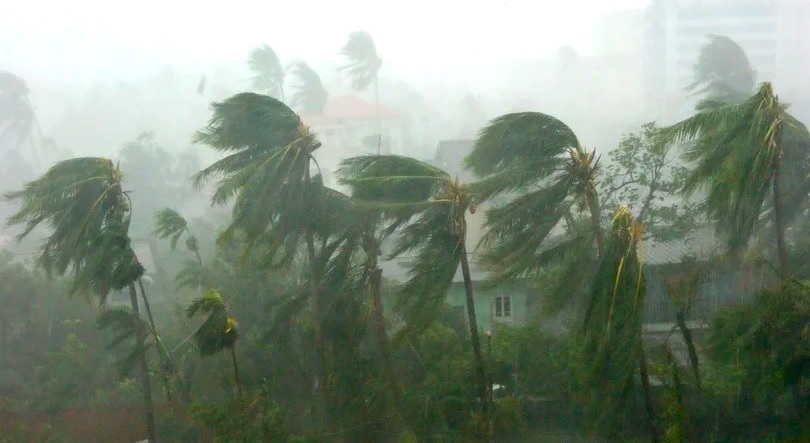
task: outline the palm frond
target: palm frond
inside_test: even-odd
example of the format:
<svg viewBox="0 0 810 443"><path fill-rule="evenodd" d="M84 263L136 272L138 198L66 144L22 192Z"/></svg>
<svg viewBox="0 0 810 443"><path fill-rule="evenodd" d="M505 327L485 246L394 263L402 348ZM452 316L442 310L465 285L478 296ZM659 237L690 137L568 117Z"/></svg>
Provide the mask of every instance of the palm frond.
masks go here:
<svg viewBox="0 0 810 443"><path fill-rule="evenodd" d="M226 307L219 292L213 289L206 292L203 296L192 301L186 311L187 318L191 318L199 314L206 316L202 324L194 333L194 337L201 355L207 356L212 355L234 344L238 336L237 323L233 318L228 317Z"/></svg>
<svg viewBox="0 0 810 443"><path fill-rule="evenodd" d="M350 34L347 42L341 50L341 54L348 58L348 63L340 69L347 72L352 81L352 86L357 90L364 90L376 79L379 68L381 67L382 61L377 53L374 41L370 34L366 32L358 31Z"/></svg>
<svg viewBox="0 0 810 443"><path fill-rule="evenodd" d="M299 81L294 85L295 92L291 100L292 106L304 114L321 115L328 100L329 94L323 84L319 75L306 63L300 62L293 65L292 70L292 75Z"/></svg>
<svg viewBox="0 0 810 443"><path fill-rule="evenodd" d="M169 208L165 208L154 214L155 224L155 229L152 233L162 239L170 238L171 249L175 250L178 241L187 228L187 221L175 210Z"/></svg>
<svg viewBox="0 0 810 443"><path fill-rule="evenodd" d="M254 49L250 54L248 61L248 65L251 71L255 74L251 79L252 87L259 92L273 96L281 97L283 93L282 89L283 87L285 72L279 59L274 50L269 46L265 44Z"/></svg>
<svg viewBox="0 0 810 443"><path fill-rule="evenodd" d="M734 41L727 36L717 35L708 35L709 40L701 49L696 63L694 67L694 82L685 89L696 94L707 94L710 98L723 101L727 103L738 103L744 100L755 85L756 74L750 63L744 50Z"/></svg>

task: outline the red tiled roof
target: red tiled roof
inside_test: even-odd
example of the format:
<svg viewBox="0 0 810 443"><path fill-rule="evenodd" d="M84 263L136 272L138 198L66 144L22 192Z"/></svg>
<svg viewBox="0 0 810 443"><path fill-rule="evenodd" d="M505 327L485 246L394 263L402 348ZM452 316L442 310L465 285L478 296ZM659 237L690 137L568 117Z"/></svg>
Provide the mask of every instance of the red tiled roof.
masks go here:
<svg viewBox="0 0 810 443"><path fill-rule="evenodd" d="M347 120L372 120L376 119L376 108L374 103L353 95L339 95L341 96L330 97L325 106L322 115L303 115L302 118L307 124L315 126L317 125L334 124ZM395 109L380 105L379 111L381 119L390 119L397 118L401 115Z"/></svg>

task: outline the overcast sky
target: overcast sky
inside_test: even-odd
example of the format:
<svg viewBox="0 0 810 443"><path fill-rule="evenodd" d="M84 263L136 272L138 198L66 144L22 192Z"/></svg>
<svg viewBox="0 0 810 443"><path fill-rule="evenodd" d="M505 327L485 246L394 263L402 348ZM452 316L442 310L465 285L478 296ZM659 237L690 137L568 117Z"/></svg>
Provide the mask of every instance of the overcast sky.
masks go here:
<svg viewBox="0 0 810 443"><path fill-rule="evenodd" d="M10 70L32 80L75 78L95 79L128 78L152 72L165 63L187 69L204 71L214 65L243 64L250 49L262 43L270 44L284 60L303 58L318 66L338 64L338 50L350 32L362 29L372 34L387 67L398 76L419 81L431 76L463 73L468 67L519 59L540 58L554 53L560 46L571 45L586 54L592 42L591 29L594 19L611 9L644 6L649 0L427 0L387 1L382 0L200 1L143 0L130 2L79 0L11 0L0 16L0 70Z"/></svg>

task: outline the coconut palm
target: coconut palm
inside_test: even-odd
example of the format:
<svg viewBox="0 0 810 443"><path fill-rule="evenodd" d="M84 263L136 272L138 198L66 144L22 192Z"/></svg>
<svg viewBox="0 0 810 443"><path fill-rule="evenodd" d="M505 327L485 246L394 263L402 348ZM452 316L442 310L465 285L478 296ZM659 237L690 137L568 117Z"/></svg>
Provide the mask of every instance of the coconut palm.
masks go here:
<svg viewBox="0 0 810 443"><path fill-rule="evenodd" d="M249 69L256 74L251 78L252 86L256 91L275 97L279 97L283 101L285 100L284 93L284 84L285 72L279 59L274 50L269 46L265 44L256 48L252 51L248 60Z"/></svg>
<svg viewBox="0 0 810 443"><path fill-rule="evenodd" d="M705 95L709 99L738 103L744 100L755 87L756 73L752 67L744 50L734 41L727 36L717 35L707 35L709 41L702 47L694 68L694 81L685 89L695 94Z"/></svg>
<svg viewBox="0 0 810 443"><path fill-rule="evenodd" d="M663 143L689 142L683 157L694 165L683 190L688 195L705 188L707 193L703 207L727 240L731 252L739 252L747 246L764 213L769 209L767 220L773 225L778 255L779 271L786 282L790 272L785 234L785 229L802 207L801 201L806 201L810 185L807 179L809 134L806 126L787 112L787 106L779 101L770 83L764 82L753 96L738 104L707 100L692 117L662 130L660 134Z"/></svg>
<svg viewBox="0 0 810 443"><path fill-rule="evenodd" d="M144 272L131 246L128 234L131 212L127 197L121 187L122 175L112 161L104 158L84 157L59 162L39 178L26 184L22 190L6 195L9 199L21 201L21 208L7 220L10 225L22 225L23 229L18 238L26 237L43 222L52 230L41 246L37 264L51 274L63 275L69 271L74 275L71 293L97 297L103 305L111 290L129 289L133 313L139 318L139 307L135 285ZM144 346L145 332L140 322L136 322L136 334L140 363L140 373L144 394L147 434L150 442L155 442L154 411L151 395L151 388Z"/></svg>
<svg viewBox="0 0 810 443"><path fill-rule="evenodd" d="M589 406L588 417L595 428L608 433L616 431L616 415L626 404L630 390L634 383L634 368L639 368L654 441L656 437L651 395L642 339L642 327L645 287L638 250L643 232L627 207L623 205L615 214L604 254L601 259L591 286L589 308L583 324L582 351L584 366L584 384L587 398L585 404Z"/></svg>
<svg viewBox="0 0 810 443"><path fill-rule="evenodd" d="M292 75L299 81L294 86L296 90L291 100L291 105L302 113L307 114L322 115L329 95L322 82L319 75L307 64L303 62L299 62L292 66Z"/></svg>
<svg viewBox="0 0 810 443"><path fill-rule="evenodd" d="M236 320L228 315L226 306L219 291L211 289L207 291L203 296L194 300L186 311L186 317L192 318L198 314L207 316L202 324L194 333L194 337L201 355L206 356L213 355L227 348L231 356L234 374L234 379L240 398L242 391L235 349L238 334Z"/></svg>
<svg viewBox="0 0 810 443"><path fill-rule="evenodd" d="M488 392L475 312L473 288L466 246L466 211L475 212L474 200L470 187L449 176L445 171L414 159L401 156L386 155L354 157L343 162L344 182L353 188L353 196L359 205L386 211L394 226L403 224L390 257L395 257L407 253L416 254L407 261L408 279L400 289L402 307L408 324L399 336L423 329L428 325L443 301L460 266L464 282L468 318L475 364L478 392L484 406L488 407Z"/></svg>
<svg viewBox="0 0 810 443"><path fill-rule="evenodd" d="M582 279L582 271L593 267L594 241L599 255L605 250L600 200L594 182L600 167L595 152L584 149L571 128L554 117L536 111L501 115L483 129L464 164L482 179L474 185L480 200L489 200L495 204L486 212L485 233L480 242L484 267L492 273L493 284L511 279L531 276L562 259L563 266L556 289L552 292L556 311L587 279ZM555 235L563 225L567 232Z"/></svg>
<svg viewBox="0 0 810 443"><path fill-rule="evenodd" d="M155 224L155 228L153 234L162 239L170 238L170 244L172 251L174 251L180 238L185 234L186 238L185 244L188 250L194 253L199 265L202 266L203 262L199 250L197 239L189 229L187 221L175 210L169 208L165 208L154 214Z"/></svg>
<svg viewBox="0 0 810 443"><path fill-rule="evenodd" d="M329 402L325 387L327 376L324 339L321 326L322 300L319 289L325 260L318 258L327 252L336 250L344 236L350 235L341 221L346 215L344 202L323 184L320 174L312 176L310 169L315 162L314 153L321 145L299 116L288 107L272 97L251 93L241 93L213 105L213 116L207 126L197 133L195 139L227 155L196 174L197 184L217 178L217 187L212 198L212 204L223 204L233 200L232 221L221 235L220 242L238 237L245 239L245 254L258 251L269 268L288 265L301 250L300 245L303 240L309 275L309 300L315 327L315 347L318 379L317 390L321 393L323 406Z"/></svg>
<svg viewBox="0 0 810 443"><path fill-rule="evenodd" d="M352 86L355 90L361 91L366 89L373 83L374 87L375 101L378 132L378 137L382 136L381 131L378 74L382 61L377 52L375 42L369 33L361 31L350 33L347 43L342 47L341 54L348 58L348 63L341 68L351 78ZM379 153L379 145L381 141L378 145L378 155Z"/></svg>
<svg viewBox="0 0 810 443"><path fill-rule="evenodd" d="M32 132L36 129L41 139L42 137L38 122L33 108L28 97L30 90L23 79L7 71L1 71L0 76L0 146L6 143L9 148L7 155L14 156L6 159L8 161L15 157L20 161L19 154L20 148L28 141L32 144L31 148L34 150ZM32 150L35 162L37 161L36 152Z"/></svg>

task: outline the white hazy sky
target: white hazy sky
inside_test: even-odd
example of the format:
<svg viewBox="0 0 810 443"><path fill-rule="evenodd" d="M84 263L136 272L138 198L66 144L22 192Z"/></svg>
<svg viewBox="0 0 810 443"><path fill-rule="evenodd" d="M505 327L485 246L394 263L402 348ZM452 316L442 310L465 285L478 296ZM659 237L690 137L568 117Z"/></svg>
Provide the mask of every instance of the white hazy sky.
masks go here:
<svg viewBox="0 0 810 443"><path fill-rule="evenodd" d="M482 66L481 59L493 63L541 57L552 54L562 45L571 45L586 54L592 42L591 28L595 18L611 9L644 6L649 0L416 0L398 1L370 0L208 1L141 0L128 2L81 0L9 0L0 16L0 70L10 70L29 79L58 81L69 78L99 79L126 78L152 72L165 63L184 68L205 70L214 65L243 63L250 49L262 43L270 44L284 61L302 57L316 65L337 65L337 52L350 32L362 29L372 34L387 67L401 77L418 79L464 72L468 67Z"/></svg>

